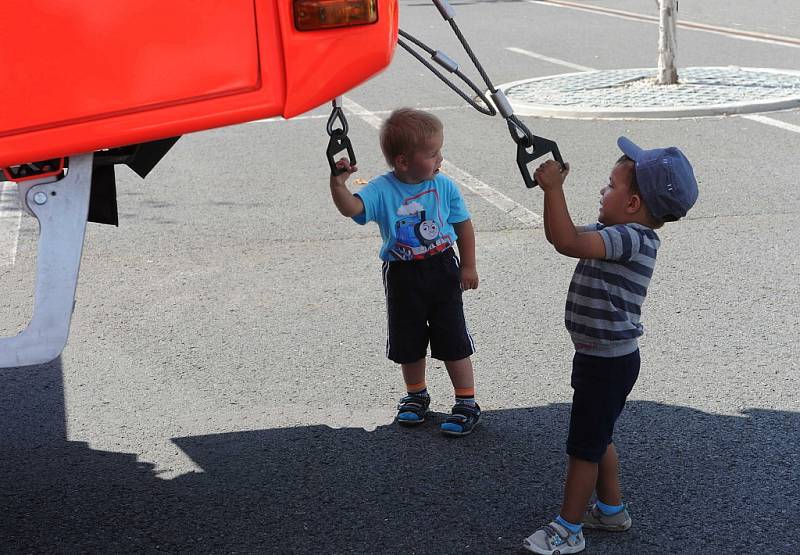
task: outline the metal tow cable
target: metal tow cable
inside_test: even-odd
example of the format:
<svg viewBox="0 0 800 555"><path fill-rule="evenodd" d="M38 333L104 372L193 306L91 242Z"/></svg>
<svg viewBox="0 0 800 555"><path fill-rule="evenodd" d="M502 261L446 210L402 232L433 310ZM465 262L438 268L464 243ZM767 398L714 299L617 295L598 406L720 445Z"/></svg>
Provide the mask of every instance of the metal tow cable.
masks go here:
<svg viewBox="0 0 800 555"><path fill-rule="evenodd" d="M531 188L537 185L528 168L528 163L549 153L564 167L564 163L557 145L554 141L534 135L528 128L515 114L504 92L495 87L455 22L455 12L446 0L432 0L442 16L450 25L462 46L482 78L491 95L492 103L487 99L483 91L459 69L459 65L445 53L431 48L419 39L400 29L397 43L425 66L470 105L482 114L493 116L499 113L505 119L512 139L517 145L517 164L526 186ZM341 96L332 101L333 108L326 127L330 139L326 152L332 175L340 175L344 170L337 167L333 156L346 149L352 166L356 164L355 155L350 141L347 136L348 126L342 107ZM478 103L441 72L403 39L406 39L430 55L432 60L448 72L456 75L473 91L483 104ZM341 123L341 128L333 128L337 120Z"/></svg>
<svg viewBox="0 0 800 555"><path fill-rule="evenodd" d="M432 0L442 16L450 25L462 46L482 78L492 98L491 104L481 90L465 75L458 69L458 64L442 51L434 50L403 30L399 31L400 36L407 39L431 55L432 60L449 72L455 74L471 88L486 106L481 106L419 54L410 47L402 38L398 38L398 44L426 66L439 78L477 110L485 115L494 116L498 111L506 121L511 137L517 145L517 164L526 186L531 188L537 185L528 168L530 162L551 152L555 160L565 167L557 145L554 141L533 135L526 125L516 116L504 92L495 87L455 22L455 11L446 0Z"/></svg>

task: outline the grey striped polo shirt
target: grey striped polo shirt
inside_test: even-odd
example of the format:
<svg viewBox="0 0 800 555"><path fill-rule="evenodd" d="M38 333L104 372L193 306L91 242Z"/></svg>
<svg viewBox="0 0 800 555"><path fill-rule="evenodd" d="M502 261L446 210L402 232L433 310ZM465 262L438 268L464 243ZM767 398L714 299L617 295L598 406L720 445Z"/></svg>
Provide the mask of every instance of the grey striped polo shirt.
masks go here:
<svg viewBox="0 0 800 555"><path fill-rule="evenodd" d="M638 337L644 333L640 320L641 309L654 268L660 240L653 229L634 223L606 227L599 223L582 227L581 231L598 231L605 243L606 259L582 259L578 262L568 292L565 314L565 323L575 345L576 351L594 356L617 357L632 353L638 348Z"/></svg>

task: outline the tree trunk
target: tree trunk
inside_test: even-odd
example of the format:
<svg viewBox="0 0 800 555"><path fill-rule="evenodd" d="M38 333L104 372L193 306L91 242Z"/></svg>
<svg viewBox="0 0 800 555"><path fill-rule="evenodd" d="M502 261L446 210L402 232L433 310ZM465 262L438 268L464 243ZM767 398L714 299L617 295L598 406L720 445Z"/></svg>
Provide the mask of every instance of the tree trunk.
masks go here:
<svg viewBox="0 0 800 555"><path fill-rule="evenodd" d="M675 64L675 56L677 48L676 41L676 22L677 0L659 0L660 4L659 40L658 51L658 73L656 82L660 85L677 84L678 80L677 70Z"/></svg>

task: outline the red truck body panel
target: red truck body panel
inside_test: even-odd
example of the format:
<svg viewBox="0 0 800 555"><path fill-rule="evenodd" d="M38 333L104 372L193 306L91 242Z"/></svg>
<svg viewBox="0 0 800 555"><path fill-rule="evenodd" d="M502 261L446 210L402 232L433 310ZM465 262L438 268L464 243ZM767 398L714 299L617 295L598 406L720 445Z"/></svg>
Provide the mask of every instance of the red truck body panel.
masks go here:
<svg viewBox="0 0 800 555"><path fill-rule="evenodd" d="M293 117L346 92L388 66L397 40L398 0L378 0L378 22L368 25L302 32L293 26L292 0L128 0L71 2L62 0L3 0L0 4L0 71L0 167L8 166L149 141L274 116Z"/></svg>

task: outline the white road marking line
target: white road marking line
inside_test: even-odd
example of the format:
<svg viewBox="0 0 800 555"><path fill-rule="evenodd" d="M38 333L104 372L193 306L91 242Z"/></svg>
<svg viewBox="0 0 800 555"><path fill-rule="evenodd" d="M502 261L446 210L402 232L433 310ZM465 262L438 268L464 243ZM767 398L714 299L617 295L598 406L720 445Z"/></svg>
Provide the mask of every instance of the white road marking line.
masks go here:
<svg viewBox="0 0 800 555"><path fill-rule="evenodd" d="M741 117L755 121L764 124L776 127L785 130L797 133L800 133L800 126L791 124L778 120L764 116L760 115L743 115Z"/></svg>
<svg viewBox="0 0 800 555"><path fill-rule="evenodd" d="M515 218L526 226L532 227L542 223L542 217L453 164L444 159L441 166L442 170L459 185L479 196L503 212ZM343 97L343 107L353 114L357 116L377 130L381 127L382 120L372 112L346 97Z"/></svg>
<svg viewBox="0 0 800 555"><path fill-rule="evenodd" d="M11 182L0 182L0 266L14 265L16 257L19 232L21 217L21 212L17 198L17 187L15 183Z"/></svg>
<svg viewBox="0 0 800 555"><path fill-rule="evenodd" d="M590 67L572 63L540 54L516 47L506 47L506 50L534 58L549 62L554 64L563 66L580 71L595 71L595 69Z"/></svg>
<svg viewBox="0 0 800 555"><path fill-rule="evenodd" d="M800 39L763 33L752 32L694 22L677 20L677 27L711 33L747 41L764 43L796 48L800 48ZM621 10L588 5L560 0L525 0L532 4L547 5L553 7L569 9L623 19L650 23L658 25L660 21L658 17Z"/></svg>

